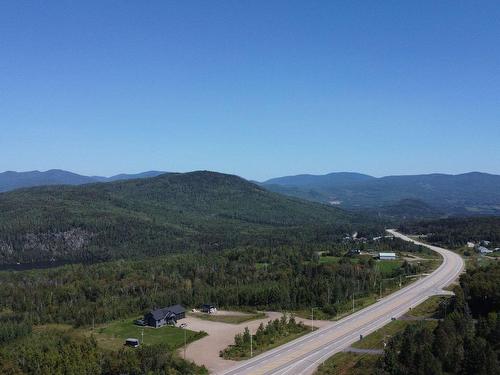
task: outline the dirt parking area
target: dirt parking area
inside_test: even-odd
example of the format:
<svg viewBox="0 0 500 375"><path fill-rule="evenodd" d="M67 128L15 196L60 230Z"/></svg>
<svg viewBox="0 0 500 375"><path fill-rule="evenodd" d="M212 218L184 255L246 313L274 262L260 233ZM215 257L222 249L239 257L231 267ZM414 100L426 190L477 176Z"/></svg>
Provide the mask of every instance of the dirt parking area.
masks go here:
<svg viewBox="0 0 500 375"><path fill-rule="evenodd" d="M193 361L199 365L204 365L212 373L216 373L226 369L238 363L238 362L230 360L226 360L219 357L219 352L228 346L234 343L234 336L238 333L243 332L244 328L248 327L251 333L255 333L261 322L265 324L270 320L281 318L282 313L276 312L266 312L266 317L261 319L244 322L240 324L232 324L205 320L192 316L188 316L178 323L186 323L188 329L196 331L204 331L208 333L207 336L188 345L186 352L186 359ZM331 322L315 320L314 327L321 327ZM219 311L217 315L243 314L238 312ZM296 317L296 321L300 321L307 325L311 324L310 320L300 318ZM181 357L183 354L183 348L179 350Z"/></svg>

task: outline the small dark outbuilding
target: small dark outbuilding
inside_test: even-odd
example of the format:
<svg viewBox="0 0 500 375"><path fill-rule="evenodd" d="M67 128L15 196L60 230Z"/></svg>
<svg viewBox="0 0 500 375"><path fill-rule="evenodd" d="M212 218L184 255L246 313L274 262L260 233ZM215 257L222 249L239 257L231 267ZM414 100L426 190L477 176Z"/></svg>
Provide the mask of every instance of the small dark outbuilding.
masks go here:
<svg viewBox="0 0 500 375"><path fill-rule="evenodd" d="M185 308L179 304L171 306L161 309L153 310L148 313L144 316L144 322L149 326L157 328L165 325L170 324L174 325L179 320L185 318Z"/></svg>

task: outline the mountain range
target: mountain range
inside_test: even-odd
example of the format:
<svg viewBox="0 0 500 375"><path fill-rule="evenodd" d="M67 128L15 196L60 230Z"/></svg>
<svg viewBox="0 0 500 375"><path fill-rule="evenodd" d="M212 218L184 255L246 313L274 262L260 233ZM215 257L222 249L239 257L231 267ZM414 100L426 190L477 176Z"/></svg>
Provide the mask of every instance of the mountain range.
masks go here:
<svg viewBox="0 0 500 375"><path fill-rule="evenodd" d="M399 211L402 206L410 206L433 216L438 213L446 215L500 214L500 176L491 174L476 172L455 175L441 174L390 176L378 178L364 174L343 172L323 175L306 175L288 176L270 179L259 184L267 189L278 193L351 209L366 209L383 213Z"/></svg>
<svg viewBox="0 0 500 375"><path fill-rule="evenodd" d="M302 246L318 241L331 242L335 237L361 230L366 224L382 232L383 227L370 224L371 219L330 206L276 194L236 176L212 172L200 171L187 173L170 173L148 178L80 185L46 186L20 189L0 194L0 264L25 263L49 261L96 261L120 258L136 258L188 251L212 251L252 245L277 247L283 244Z"/></svg>
<svg viewBox="0 0 500 375"><path fill-rule="evenodd" d="M434 174L376 177L360 173L344 172L337 172L323 175L306 174L280 177L256 183L267 190L294 197L352 210L361 210L384 217L407 218L427 218L449 216L488 215L500 215L500 176L491 174L476 172L455 175L447 174ZM62 170L53 169L47 171L15 172L11 171L0 173L0 192L35 186L60 185L79 185L100 182L108 182L155 177L167 172L151 171L134 174L121 174L110 177L86 176Z"/></svg>
<svg viewBox="0 0 500 375"><path fill-rule="evenodd" d="M99 182L110 182L114 181L141 178L154 177L167 172L155 171L149 171L136 174L120 174L109 177L95 176L86 176L58 169L54 169L46 171L33 171L23 172L7 171L0 174L0 192L8 191L20 188L50 185L78 185Z"/></svg>

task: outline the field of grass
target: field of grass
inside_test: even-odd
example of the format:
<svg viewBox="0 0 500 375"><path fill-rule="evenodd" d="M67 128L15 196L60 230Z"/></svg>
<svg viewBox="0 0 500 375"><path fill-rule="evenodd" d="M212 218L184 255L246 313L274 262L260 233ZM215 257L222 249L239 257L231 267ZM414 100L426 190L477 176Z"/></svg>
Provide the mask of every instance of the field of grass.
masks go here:
<svg viewBox="0 0 500 375"><path fill-rule="evenodd" d="M386 325L380 329L365 337L361 340L353 344L352 343L352 347L362 349L383 349L384 347L383 343L390 337L399 332L403 331L407 325L414 323L411 321L399 320L395 320Z"/></svg>
<svg viewBox="0 0 500 375"><path fill-rule="evenodd" d="M384 277L388 277L394 275L397 269L401 268L403 261L399 260L381 260L377 262L377 268L379 269L381 273Z"/></svg>
<svg viewBox="0 0 500 375"><path fill-rule="evenodd" d="M361 375L372 374L380 355L371 355L352 353L344 352L340 352L330 358L317 369L315 375Z"/></svg>
<svg viewBox="0 0 500 375"><path fill-rule="evenodd" d="M432 296L425 301L414 308L405 315L414 317L429 318L434 318L438 309L440 304L444 301L450 297L444 296Z"/></svg>
<svg viewBox="0 0 500 375"><path fill-rule="evenodd" d="M265 262L258 262L260 263L255 263L256 270L257 269L265 269L267 268L269 264Z"/></svg>
<svg viewBox="0 0 500 375"><path fill-rule="evenodd" d="M157 344L163 343L168 345L172 350L184 346L184 336L186 333L186 342L189 343L207 335L205 332L198 332L171 326L165 326L160 328L140 327L133 324L133 319L125 319L112 322L108 324L97 326L94 330L90 329L85 329L82 333L88 336L93 335L100 346L107 349L117 350L123 347L126 338L136 338L142 341L142 332L144 332L144 345Z"/></svg>
<svg viewBox="0 0 500 375"><path fill-rule="evenodd" d="M322 264L329 264L338 263L339 259L341 259L341 257L331 256L321 256L319 259L319 263Z"/></svg>
<svg viewBox="0 0 500 375"><path fill-rule="evenodd" d="M258 313L254 313L242 315L231 315L217 314L195 313L191 313L190 315L204 320L232 324L238 324L249 321L258 319L262 319L266 317L265 313L260 312Z"/></svg>

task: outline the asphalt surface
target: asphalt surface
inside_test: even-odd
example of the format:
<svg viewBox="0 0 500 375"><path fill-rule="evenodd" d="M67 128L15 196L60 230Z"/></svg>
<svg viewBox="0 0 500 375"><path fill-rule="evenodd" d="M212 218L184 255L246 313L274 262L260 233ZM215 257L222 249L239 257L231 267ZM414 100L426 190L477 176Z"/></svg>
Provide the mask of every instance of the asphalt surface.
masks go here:
<svg viewBox="0 0 500 375"><path fill-rule="evenodd" d="M416 241L393 230L388 230L391 234L404 240L425 246L438 253L443 257L443 262L436 270L429 275L388 296L383 298L374 304L347 317L323 327L314 332L297 339L277 348L245 361L228 370L219 373L219 375L245 375L250 374L283 375L312 374L322 362L334 354L343 350L358 340L361 335L365 336L380 328L390 322L393 317L399 317L431 296L441 294L450 294L441 289L450 284L457 278L464 268L464 262L460 256L448 250Z"/></svg>

